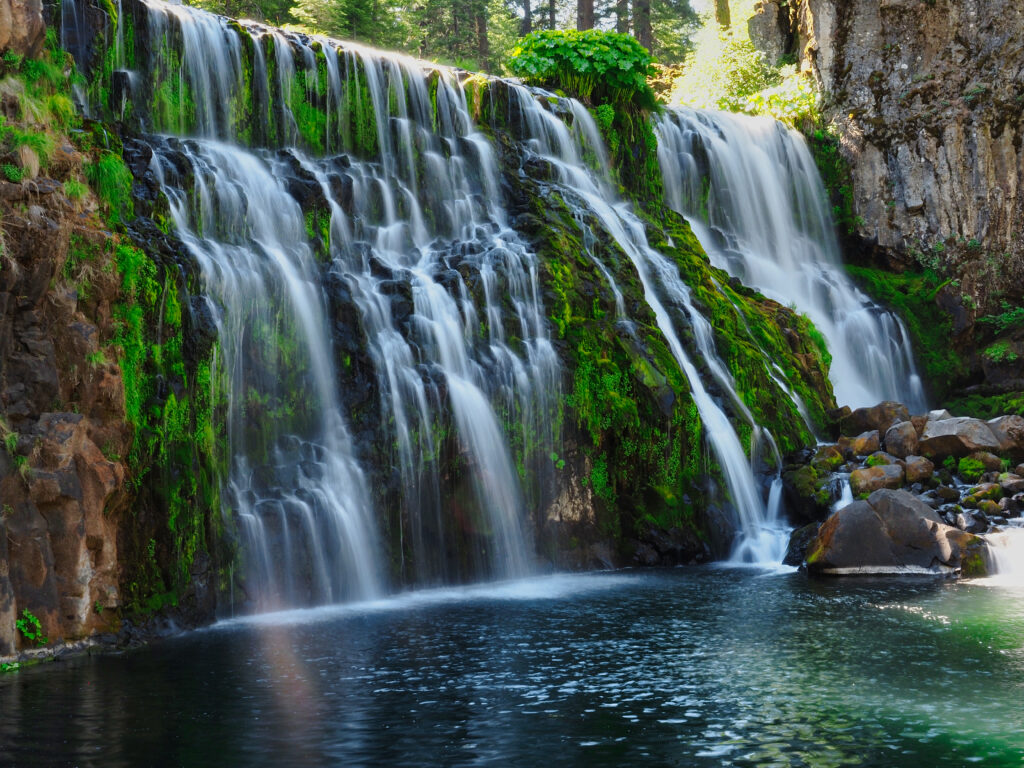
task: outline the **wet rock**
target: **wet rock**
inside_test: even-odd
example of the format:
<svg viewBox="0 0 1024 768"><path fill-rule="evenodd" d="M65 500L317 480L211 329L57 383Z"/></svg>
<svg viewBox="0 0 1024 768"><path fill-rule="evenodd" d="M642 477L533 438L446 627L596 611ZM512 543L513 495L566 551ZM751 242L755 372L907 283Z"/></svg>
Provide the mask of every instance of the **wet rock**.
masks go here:
<svg viewBox="0 0 1024 768"><path fill-rule="evenodd" d="M978 419L962 417L937 420L929 420L919 442L919 450L922 455L932 458L942 458L946 456L962 457L978 451L990 452L999 450L999 441L986 423Z"/></svg>
<svg viewBox="0 0 1024 768"><path fill-rule="evenodd" d="M904 458L917 452L918 448L918 433L911 421L904 421L890 427L886 432L884 439L884 447L887 452L900 458Z"/></svg>
<svg viewBox="0 0 1024 768"><path fill-rule="evenodd" d="M880 466L869 467L856 470L850 474L850 482L851 490L856 498L882 489L896 489L902 487L905 477L903 468L898 465L884 465Z"/></svg>
<svg viewBox="0 0 1024 768"><path fill-rule="evenodd" d="M783 474L783 488L787 507L795 518L802 521L811 521L824 519L830 513L830 507L834 499L833 490L828 475L821 474L811 465L789 467Z"/></svg>
<svg viewBox="0 0 1024 768"><path fill-rule="evenodd" d="M1003 493L1002 489L997 483L982 483L971 488L964 497L961 503L966 507L978 507L981 501L986 500L997 500L1002 497Z"/></svg>
<svg viewBox="0 0 1024 768"><path fill-rule="evenodd" d="M925 458L920 456L907 456L904 468L907 483L915 483L926 482L933 476L934 470L934 466L932 462ZM952 488L954 494L954 498L958 497ZM939 493L940 497L945 498Z"/></svg>
<svg viewBox="0 0 1024 768"><path fill-rule="evenodd" d="M1008 518L1015 518L1020 516L1022 507L1020 502L1014 497L1005 497L999 500L999 506L1002 513L1004 515Z"/></svg>
<svg viewBox="0 0 1024 768"><path fill-rule="evenodd" d="M864 456L872 454L880 449L880 439L878 430L873 430L859 434L854 437L840 437L838 444L839 448L844 451L847 455Z"/></svg>
<svg viewBox="0 0 1024 768"><path fill-rule="evenodd" d="M805 560L808 547L816 536L821 526L821 522L813 522L800 528L795 529L790 536L783 564L793 566L801 566Z"/></svg>
<svg viewBox="0 0 1024 768"><path fill-rule="evenodd" d="M1005 494L1012 495L1020 493L1024 493L1024 478L1016 474L1002 474L999 479L999 483Z"/></svg>
<svg viewBox="0 0 1024 768"><path fill-rule="evenodd" d="M960 497L960 493L956 488L946 485L941 485L936 489L936 493L943 499L947 501L958 501Z"/></svg>
<svg viewBox="0 0 1024 768"><path fill-rule="evenodd" d="M928 420L928 415L911 416L911 422L915 430L917 438L919 439L924 430Z"/></svg>
<svg viewBox="0 0 1024 768"><path fill-rule="evenodd" d="M832 515L822 526L809 548L806 560L809 572L816 575L954 573L969 565L972 572L976 570L978 554L985 545L976 537L945 524L936 512L906 491L878 490L865 501L855 502Z"/></svg>
<svg viewBox="0 0 1024 768"><path fill-rule="evenodd" d="M985 532L989 526L988 520L984 513L978 510L966 510L956 515L956 527L969 533L975 534Z"/></svg>
<svg viewBox="0 0 1024 768"><path fill-rule="evenodd" d="M812 466L818 473L835 471L839 466L843 464L844 456L841 450L835 445L822 445L817 448L811 461Z"/></svg>
<svg viewBox="0 0 1024 768"><path fill-rule="evenodd" d="M891 401L885 401L874 406L865 408L858 408L840 422L841 431L843 435L851 436L871 431L877 431L884 433L895 424L910 420L910 413L903 404Z"/></svg>
<svg viewBox="0 0 1024 768"><path fill-rule="evenodd" d="M1002 514L1002 510L1000 506L996 501L986 499L979 502L977 511L985 516L991 523L991 519Z"/></svg>

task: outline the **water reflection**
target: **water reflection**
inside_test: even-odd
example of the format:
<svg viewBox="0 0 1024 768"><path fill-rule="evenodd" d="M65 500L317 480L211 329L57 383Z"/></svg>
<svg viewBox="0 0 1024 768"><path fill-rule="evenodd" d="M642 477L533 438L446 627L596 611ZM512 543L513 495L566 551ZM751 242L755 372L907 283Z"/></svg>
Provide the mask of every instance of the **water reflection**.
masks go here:
<svg viewBox="0 0 1024 768"><path fill-rule="evenodd" d="M88 659L0 677L0 763L102 765L505 765L568 764L747 765L1020 765L1024 755L1024 723L1018 706L1024 674L1024 613L1014 593L980 585L876 580L809 582L799 574L758 575L744 570L682 569L660 573L558 577L492 589L436 590L378 603L273 616L224 626L117 658Z"/></svg>

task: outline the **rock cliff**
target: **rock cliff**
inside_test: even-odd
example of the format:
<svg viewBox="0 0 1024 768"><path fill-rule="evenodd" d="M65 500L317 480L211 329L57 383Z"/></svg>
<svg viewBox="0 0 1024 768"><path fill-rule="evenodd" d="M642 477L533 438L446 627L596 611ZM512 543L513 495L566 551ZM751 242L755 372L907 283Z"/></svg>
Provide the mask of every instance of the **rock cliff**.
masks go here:
<svg viewBox="0 0 1024 768"><path fill-rule="evenodd" d="M998 327L978 325L977 320L1019 304L1024 290L1024 196L1021 191L1024 174L1024 5L991 0L802 0L797 16L800 53L804 68L812 71L825 95L824 116L836 125L850 170L856 233L853 240L862 260L895 271L927 269L946 282L933 299L950 318L957 346L968 359L966 382L982 380L1003 390L1020 386L1003 363L1020 359L1021 340L1010 334L1006 349L980 358L971 347L990 342Z"/></svg>

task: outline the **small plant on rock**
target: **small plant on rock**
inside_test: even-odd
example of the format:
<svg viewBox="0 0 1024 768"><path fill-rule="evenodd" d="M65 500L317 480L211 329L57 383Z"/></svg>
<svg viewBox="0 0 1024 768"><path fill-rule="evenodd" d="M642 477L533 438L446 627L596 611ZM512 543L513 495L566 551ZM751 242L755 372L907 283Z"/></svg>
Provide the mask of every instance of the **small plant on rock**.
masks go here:
<svg viewBox="0 0 1024 768"><path fill-rule="evenodd" d="M48 641L42 632L40 619L26 609L22 611L22 618L16 620L15 624L17 629L26 640L33 642L38 646L45 645Z"/></svg>

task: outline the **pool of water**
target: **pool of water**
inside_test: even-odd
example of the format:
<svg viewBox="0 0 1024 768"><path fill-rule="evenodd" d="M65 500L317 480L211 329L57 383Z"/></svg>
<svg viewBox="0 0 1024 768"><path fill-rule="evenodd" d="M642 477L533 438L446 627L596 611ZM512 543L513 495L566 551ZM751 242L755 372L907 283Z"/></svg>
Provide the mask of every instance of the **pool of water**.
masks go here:
<svg viewBox="0 0 1024 768"><path fill-rule="evenodd" d="M663 571L555 576L508 584L413 593L374 603L274 614L228 622L138 651L29 668L0 677L0 764L104 766L530 765L831 766L1021 766L1024 756L1024 589L994 584L883 580L810 581L802 575L704 567Z"/></svg>

